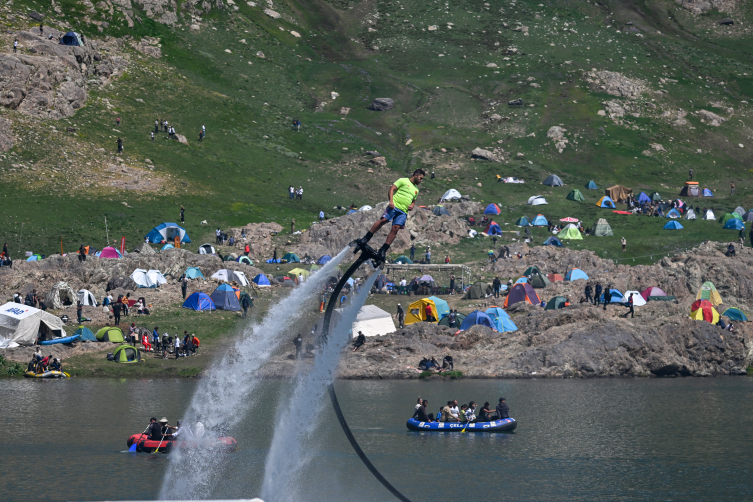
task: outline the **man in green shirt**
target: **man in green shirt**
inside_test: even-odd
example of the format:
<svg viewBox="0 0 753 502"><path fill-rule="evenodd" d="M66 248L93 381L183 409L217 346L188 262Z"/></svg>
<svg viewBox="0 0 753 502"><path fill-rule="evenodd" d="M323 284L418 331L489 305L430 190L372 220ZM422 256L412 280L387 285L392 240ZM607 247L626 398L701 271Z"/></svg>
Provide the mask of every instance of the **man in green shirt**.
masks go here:
<svg viewBox="0 0 753 502"><path fill-rule="evenodd" d="M389 203L383 215L362 238L355 241L356 251L366 245L373 236L379 229L392 220L392 228L383 245L378 251L378 258L382 263L386 258L386 253L400 229L404 228L407 218L407 213L414 208L418 193L417 185L421 183L425 175L423 169L416 169L410 178L402 178L396 181L390 188L388 193Z"/></svg>

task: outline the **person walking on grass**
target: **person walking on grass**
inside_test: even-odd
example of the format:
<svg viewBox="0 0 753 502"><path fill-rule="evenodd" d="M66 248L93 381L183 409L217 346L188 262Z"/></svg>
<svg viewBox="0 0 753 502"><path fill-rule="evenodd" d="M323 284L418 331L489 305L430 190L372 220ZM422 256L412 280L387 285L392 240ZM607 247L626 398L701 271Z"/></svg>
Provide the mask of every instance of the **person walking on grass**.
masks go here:
<svg viewBox="0 0 753 502"><path fill-rule="evenodd" d="M181 205L180 210L180 219L181 223L184 223L184 216L185 210L183 205Z"/></svg>
<svg viewBox="0 0 753 502"><path fill-rule="evenodd" d="M17 53L18 41L19 40L15 39L13 45L13 50L14 54Z"/></svg>
<svg viewBox="0 0 753 502"><path fill-rule="evenodd" d="M626 252L626 246L627 242L623 235L623 237L621 239L622 253Z"/></svg>
<svg viewBox="0 0 753 502"><path fill-rule="evenodd" d="M734 197L735 191L736 186L734 181L732 181L730 185L731 191L731 195L733 195Z"/></svg>
<svg viewBox="0 0 753 502"><path fill-rule="evenodd" d="M153 132L158 133L159 131L159 120L155 120L155 131Z"/></svg>
<svg viewBox="0 0 753 502"><path fill-rule="evenodd" d="M689 177L688 179L692 181L693 180L693 176L694 172L692 168L689 171L688 175Z"/></svg>
<svg viewBox="0 0 753 502"><path fill-rule="evenodd" d="M291 234L295 232L295 220L294 217L291 221Z"/></svg>
<svg viewBox="0 0 753 502"><path fill-rule="evenodd" d="M185 300L187 295L187 291L188 279L187 277L184 273L183 276L181 280L181 289L183 300Z"/></svg>
<svg viewBox="0 0 753 502"><path fill-rule="evenodd" d="M118 154L122 153L123 149L123 142L121 138L119 137L118 136L117 143L117 152Z"/></svg>
<svg viewBox="0 0 753 502"><path fill-rule="evenodd" d="M320 224L324 220L325 216L324 212L320 210L319 215L319 220Z"/></svg>
<svg viewBox="0 0 753 502"><path fill-rule="evenodd" d="M177 334L175 337L174 343L175 353L175 358L176 360L179 358L181 343L180 338Z"/></svg>
<svg viewBox="0 0 753 502"><path fill-rule="evenodd" d="M247 313L248 309L252 306L249 295L245 294L244 294L241 299L241 306L243 310L242 318L246 318L247 317Z"/></svg>
<svg viewBox="0 0 753 502"><path fill-rule="evenodd" d="M401 229L405 227L408 213L413 210L419 192L417 187L422 181L426 174L424 170L416 169L410 178L401 178L391 185L388 192L389 204L382 216L361 239L356 241L357 249L365 246L377 231L390 221L392 222L392 227L384 243L378 251L378 257L381 261L385 261L387 251Z"/></svg>
<svg viewBox="0 0 753 502"><path fill-rule="evenodd" d="M116 119L116 125L119 126L121 121L121 117L118 116Z"/></svg>

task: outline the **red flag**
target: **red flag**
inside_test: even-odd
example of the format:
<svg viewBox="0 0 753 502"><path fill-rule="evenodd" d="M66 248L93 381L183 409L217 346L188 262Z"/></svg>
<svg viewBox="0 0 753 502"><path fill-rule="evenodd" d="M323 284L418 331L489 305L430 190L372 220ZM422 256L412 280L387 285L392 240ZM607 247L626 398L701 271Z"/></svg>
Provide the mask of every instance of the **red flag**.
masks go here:
<svg viewBox="0 0 753 502"><path fill-rule="evenodd" d="M125 253L125 238L123 235L121 239L120 249L121 255L124 255Z"/></svg>

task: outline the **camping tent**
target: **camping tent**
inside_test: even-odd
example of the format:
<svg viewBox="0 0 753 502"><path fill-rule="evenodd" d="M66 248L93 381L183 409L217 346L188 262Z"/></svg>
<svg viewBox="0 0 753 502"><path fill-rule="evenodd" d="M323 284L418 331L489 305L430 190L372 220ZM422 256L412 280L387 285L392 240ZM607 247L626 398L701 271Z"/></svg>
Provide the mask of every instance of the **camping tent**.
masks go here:
<svg viewBox="0 0 753 502"><path fill-rule="evenodd" d="M547 277L551 283L564 281L564 278L559 274L555 273L551 273L547 275Z"/></svg>
<svg viewBox="0 0 753 502"><path fill-rule="evenodd" d="M487 235L502 235L502 231L500 226L495 222L494 221L490 221L488 225L486 227L484 231Z"/></svg>
<svg viewBox="0 0 753 502"><path fill-rule="evenodd" d="M704 220L709 220L713 221L716 220L714 212L710 209L707 209L705 213L702 218Z"/></svg>
<svg viewBox="0 0 753 502"><path fill-rule="evenodd" d="M213 301L209 296L202 292L194 292L186 299L182 306L182 307L187 308L198 311L209 310L215 310L216 308Z"/></svg>
<svg viewBox="0 0 753 502"><path fill-rule="evenodd" d="M550 175L544 180L542 184L545 185L554 187L563 186L564 186L564 184L560 178L556 175Z"/></svg>
<svg viewBox="0 0 753 502"><path fill-rule="evenodd" d="M459 327L462 323L466 316L465 315L458 312L456 314L455 327ZM447 326L449 326L449 316L444 316L438 323L438 325Z"/></svg>
<svg viewBox="0 0 753 502"><path fill-rule="evenodd" d="M541 301L538 295L530 284L524 283L520 283L514 285L509 292L504 301L504 307L507 308L519 302L526 301L535 305L539 305Z"/></svg>
<svg viewBox="0 0 753 502"><path fill-rule="evenodd" d="M42 260L42 256L38 254L33 254L27 258L26 261L28 262L32 262Z"/></svg>
<svg viewBox="0 0 753 502"><path fill-rule="evenodd" d="M123 333L120 328L114 327L103 327L97 332L95 336L98 341L103 342L122 343L125 341Z"/></svg>
<svg viewBox="0 0 753 502"><path fill-rule="evenodd" d="M743 216L743 221L748 222L753 222L753 210L746 212Z"/></svg>
<svg viewBox="0 0 753 502"><path fill-rule="evenodd" d="M382 309L374 305L363 305L360 309L352 326L352 334L355 338L360 330L366 336L371 336L384 335L394 332L396 328L391 315Z"/></svg>
<svg viewBox="0 0 753 502"><path fill-rule="evenodd" d="M491 203L485 209L483 214L488 214L499 215L501 211L498 205Z"/></svg>
<svg viewBox="0 0 753 502"><path fill-rule="evenodd" d="M614 186L610 187L605 190L606 195L613 201L617 201L619 202L627 200L629 195L633 193L632 189L619 185Z"/></svg>
<svg viewBox="0 0 753 502"><path fill-rule="evenodd" d="M117 363L135 363L140 361L141 357L139 350L137 348L127 344L123 344L115 348L113 352L114 360Z"/></svg>
<svg viewBox="0 0 753 502"><path fill-rule="evenodd" d="M356 209L349 209L351 210L347 211L346 215L349 215L357 213L359 211Z"/></svg>
<svg viewBox="0 0 753 502"><path fill-rule="evenodd" d="M445 215L450 216L450 214L448 210L442 206L437 205L432 211L432 213L437 216Z"/></svg>
<svg viewBox="0 0 753 502"><path fill-rule="evenodd" d="M648 301L650 297L668 296L661 288L655 287L648 287L640 293L644 300Z"/></svg>
<svg viewBox="0 0 753 502"><path fill-rule="evenodd" d="M728 220L738 217L730 213L725 213L719 220L720 223L725 224Z"/></svg>
<svg viewBox="0 0 753 502"><path fill-rule="evenodd" d="M97 341L96 337L92 331L88 327L80 326L74 333L74 335L79 335L82 341Z"/></svg>
<svg viewBox="0 0 753 502"><path fill-rule="evenodd" d="M433 312L437 321L444 315L449 313L449 308L447 302L436 297L432 296L433 297L423 298L414 302L409 305L405 318L404 324L406 325L418 322L426 321L426 312L425 310L427 305L431 306Z"/></svg>
<svg viewBox="0 0 753 502"><path fill-rule="evenodd" d="M565 281L573 281L582 279L586 280L590 279L585 272L580 269L575 268L568 270L565 276Z"/></svg>
<svg viewBox="0 0 753 502"><path fill-rule="evenodd" d="M78 299L83 305L88 306L97 306L97 302L93 294L89 291L85 289L82 289L77 292Z"/></svg>
<svg viewBox="0 0 753 502"><path fill-rule="evenodd" d="M108 246L108 247L103 248L99 255L100 258L115 259L122 257L121 253L113 247Z"/></svg>
<svg viewBox="0 0 753 502"><path fill-rule="evenodd" d="M687 220L694 220L697 218L696 214L694 210L689 208L686 212L684 218Z"/></svg>
<svg viewBox="0 0 753 502"><path fill-rule="evenodd" d="M204 277L201 271L198 267L188 267L184 273L186 275L187 279L196 279L201 278L203 279Z"/></svg>
<svg viewBox="0 0 753 502"><path fill-rule="evenodd" d="M497 306L493 306L486 310L485 312L495 324L495 328L499 333L517 331L517 327L510 318L510 316L504 310Z"/></svg>
<svg viewBox="0 0 753 502"><path fill-rule="evenodd" d="M548 204L548 203L544 197L538 195L534 196L533 196L528 199L527 204L532 205L544 205Z"/></svg>
<svg viewBox="0 0 753 502"><path fill-rule="evenodd" d="M144 242L143 242L137 246L134 250L135 253L139 253L142 256L148 255L152 255L156 254L156 252L148 243Z"/></svg>
<svg viewBox="0 0 753 502"><path fill-rule="evenodd" d="M546 303L545 310L554 310L564 308L569 301L566 297L562 296L555 296Z"/></svg>
<svg viewBox="0 0 753 502"><path fill-rule="evenodd" d="M697 182L688 181L690 182L686 182L681 191L679 195L686 196L696 196L696 197L701 195L699 186Z"/></svg>
<svg viewBox="0 0 753 502"><path fill-rule="evenodd" d="M520 277L520 278L516 280L515 284L522 283L526 283L528 282L528 278L524 277Z"/></svg>
<svg viewBox="0 0 753 502"><path fill-rule="evenodd" d="M558 247L563 247L563 246L562 242L558 238L554 236L550 236L544 241L543 245L552 245Z"/></svg>
<svg viewBox="0 0 753 502"><path fill-rule="evenodd" d="M515 225L520 226L527 226L529 225L529 221L525 216L521 216L515 223Z"/></svg>
<svg viewBox="0 0 753 502"><path fill-rule="evenodd" d="M167 282L167 281L163 275L159 270L151 270L147 271L142 269L135 269L130 278L141 288L155 288Z"/></svg>
<svg viewBox="0 0 753 502"><path fill-rule="evenodd" d="M703 191L703 196L706 197L714 197L713 193L710 189L706 188L704 188Z"/></svg>
<svg viewBox="0 0 753 502"><path fill-rule="evenodd" d="M160 248L160 251L165 250L175 249L175 246L171 243L167 243Z"/></svg>
<svg viewBox="0 0 753 502"><path fill-rule="evenodd" d="M585 186L586 189L593 190L597 190L598 188L594 181L590 180Z"/></svg>
<svg viewBox="0 0 753 502"><path fill-rule="evenodd" d="M221 281L225 282L229 282L236 281L243 286L248 286L249 283L244 273L240 271L236 271L225 269L221 269L211 276L211 278ZM307 275L310 272L306 271Z"/></svg>
<svg viewBox="0 0 753 502"><path fill-rule="evenodd" d="M330 255L323 255L318 259L316 263L319 265L324 265L333 259L332 258Z"/></svg>
<svg viewBox="0 0 753 502"><path fill-rule="evenodd" d="M541 271L537 266L533 265L534 266L530 266L524 271L523 276L528 277L529 277L535 274L541 274Z"/></svg>
<svg viewBox="0 0 753 502"><path fill-rule="evenodd" d="M608 196L604 196L600 198L596 204L598 207L615 209L615 205L612 199Z"/></svg>
<svg viewBox="0 0 753 502"><path fill-rule="evenodd" d="M573 225L569 223L558 235L559 239L582 240L583 238L580 231Z"/></svg>
<svg viewBox="0 0 753 502"><path fill-rule="evenodd" d="M545 288L551 285L551 283L545 275L538 273L537 274L533 274L528 282L530 284L535 288Z"/></svg>
<svg viewBox="0 0 753 502"><path fill-rule="evenodd" d="M673 220L666 223L663 227L663 229L668 230L672 230L683 229L684 227L678 222Z"/></svg>
<svg viewBox="0 0 753 502"><path fill-rule="evenodd" d="M669 218L680 218L681 216L678 210L674 208L667 212L666 217Z"/></svg>
<svg viewBox="0 0 753 502"><path fill-rule="evenodd" d="M631 294L633 294L633 306L635 307L642 306L646 305L646 301L643 297L642 294L637 291L632 290L630 291L626 291L624 295L624 300L627 305Z"/></svg>
<svg viewBox="0 0 753 502"><path fill-rule="evenodd" d="M298 256L294 253L287 253L282 257L282 261L283 259L289 263L300 263L300 260Z"/></svg>
<svg viewBox="0 0 753 502"><path fill-rule="evenodd" d="M198 253L201 254L212 255L216 254L215 248L210 244L204 244L199 247Z"/></svg>
<svg viewBox="0 0 753 502"><path fill-rule="evenodd" d="M719 320L719 314L711 303L706 300L698 300L691 305L690 318L696 320L702 320L715 325Z"/></svg>
<svg viewBox="0 0 753 502"><path fill-rule="evenodd" d="M398 257L395 261L395 263L402 264L412 264L413 262L407 257L403 255L403 256Z"/></svg>
<svg viewBox="0 0 753 502"><path fill-rule="evenodd" d="M243 263L253 266L253 262L252 261L248 256L242 255L238 257L236 261L239 263Z"/></svg>
<svg viewBox="0 0 753 502"><path fill-rule="evenodd" d="M542 214L538 214L533 220L531 223L532 226L545 226L549 225L547 220Z"/></svg>
<svg viewBox="0 0 753 502"><path fill-rule="evenodd" d="M650 203L651 199L645 192L641 192L638 197L637 200L638 203Z"/></svg>
<svg viewBox="0 0 753 502"><path fill-rule="evenodd" d="M585 199L583 195L579 189L574 189L565 197L569 200L583 202L581 201L585 201Z"/></svg>
<svg viewBox="0 0 753 502"><path fill-rule="evenodd" d="M466 292L464 299L484 299L492 294L492 289L490 285L484 282L478 281L471 285Z"/></svg>
<svg viewBox="0 0 753 502"><path fill-rule="evenodd" d="M174 242L177 236L179 242L186 243L190 243L191 241L184 228L180 227L175 223L163 223L153 228L145 237L150 243Z"/></svg>
<svg viewBox="0 0 753 502"><path fill-rule="evenodd" d="M461 330L466 330L476 325L483 325L496 330L496 325L489 315L479 310L475 310L467 315L463 321L460 327Z"/></svg>
<svg viewBox="0 0 753 502"><path fill-rule="evenodd" d="M54 284L50 291L45 296L45 303L48 308L55 309L61 309L68 305L75 305L78 300L78 296L70 286L65 282L61 281Z"/></svg>
<svg viewBox="0 0 753 502"><path fill-rule="evenodd" d="M743 311L737 308L728 308L720 315L729 317L729 319L742 322L746 322L748 321L747 317Z"/></svg>
<svg viewBox="0 0 753 502"><path fill-rule="evenodd" d="M60 39L59 44L69 46L85 46L82 40L81 35L73 31L69 31L64 35Z"/></svg>
<svg viewBox="0 0 753 502"><path fill-rule="evenodd" d="M367 205L362 206L359 210L360 211L369 211L373 209L373 207L367 204Z"/></svg>
<svg viewBox="0 0 753 502"><path fill-rule="evenodd" d="M445 192L441 199L441 201L460 201L462 197L460 193L455 189L449 189L449 190Z"/></svg>
<svg viewBox="0 0 753 502"><path fill-rule="evenodd" d="M210 297L216 308L221 310L238 311L241 309L238 296L232 286L226 284L222 284L215 289L210 296Z"/></svg>
<svg viewBox="0 0 753 502"><path fill-rule="evenodd" d="M731 219L730 219L724 224L723 229L730 229L738 231L744 229L745 227L744 223L741 219L733 218Z"/></svg>
<svg viewBox="0 0 753 502"><path fill-rule="evenodd" d="M257 286L262 287L269 287L271 286L270 282L266 276L266 275L260 273L260 274L256 275L252 280Z"/></svg>
<svg viewBox="0 0 753 502"><path fill-rule="evenodd" d="M613 235L612 229L604 218L599 218L591 229L591 235L598 237L605 237Z"/></svg>
<svg viewBox="0 0 753 502"><path fill-rule="evenodd" d="M610 288L610 303L622 303L624 300L624 295L620 291L615 288ZM599 302L603 303L604 302L606 291L598 298Z"/></svg>
<svg viewBox="0 0 753 502"><path fill-rule="evenodd" d="M714 306L718 305L722 303L722 299L717 290L712 282L708 281L703 283L696 296L696 300L707 300L711 302Z"/></svg>
<svg viewBox="0 0 753 502"><path fill-rule="evenodd" d="M28 346L36 344L39 332L45 340L65 336L63 323L61 319L42 310L18 303L9 302L0 307L0 338L7 339L6 343L14 343Z"/></svg>
<svg viewBox="0 0 753 502"><path fill-rule="evenodd" d="M308 279L311 274L309 271L302 268L294 268L287 272L287 275L293 278L298 278L298 276L302 276L304 281Z"/></svg>
<svg viewBox="0 0 753 502"><path fill-rule="evenodd" d="M742 216L747 213L746 212L745 210L742 206L738 206L734 209L733 214L736 213L739 215L740 219L742 219Z"/></svg>

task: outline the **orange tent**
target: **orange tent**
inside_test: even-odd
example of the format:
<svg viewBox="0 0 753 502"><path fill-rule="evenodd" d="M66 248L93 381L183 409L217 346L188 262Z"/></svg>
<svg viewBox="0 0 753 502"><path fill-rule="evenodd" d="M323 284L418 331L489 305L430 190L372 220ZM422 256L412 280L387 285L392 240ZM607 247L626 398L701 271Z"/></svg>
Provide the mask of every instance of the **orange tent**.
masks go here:
<svg viewBox="0 0 753 502"><path fill-rule="evenodd" d="M507 296L505 297L504 306L506 308L520 302L525 301L532 304L537 305L541 304L541 299L531 285L527 283L516 283L510 290Z"/></svg>
<svg viewBox="0 0 753 502"><path fill-rule="evenodd" d="M548 278L550 282L564 281L564 278L560 275L555 273L551 273L546 277Z"/></svg>

